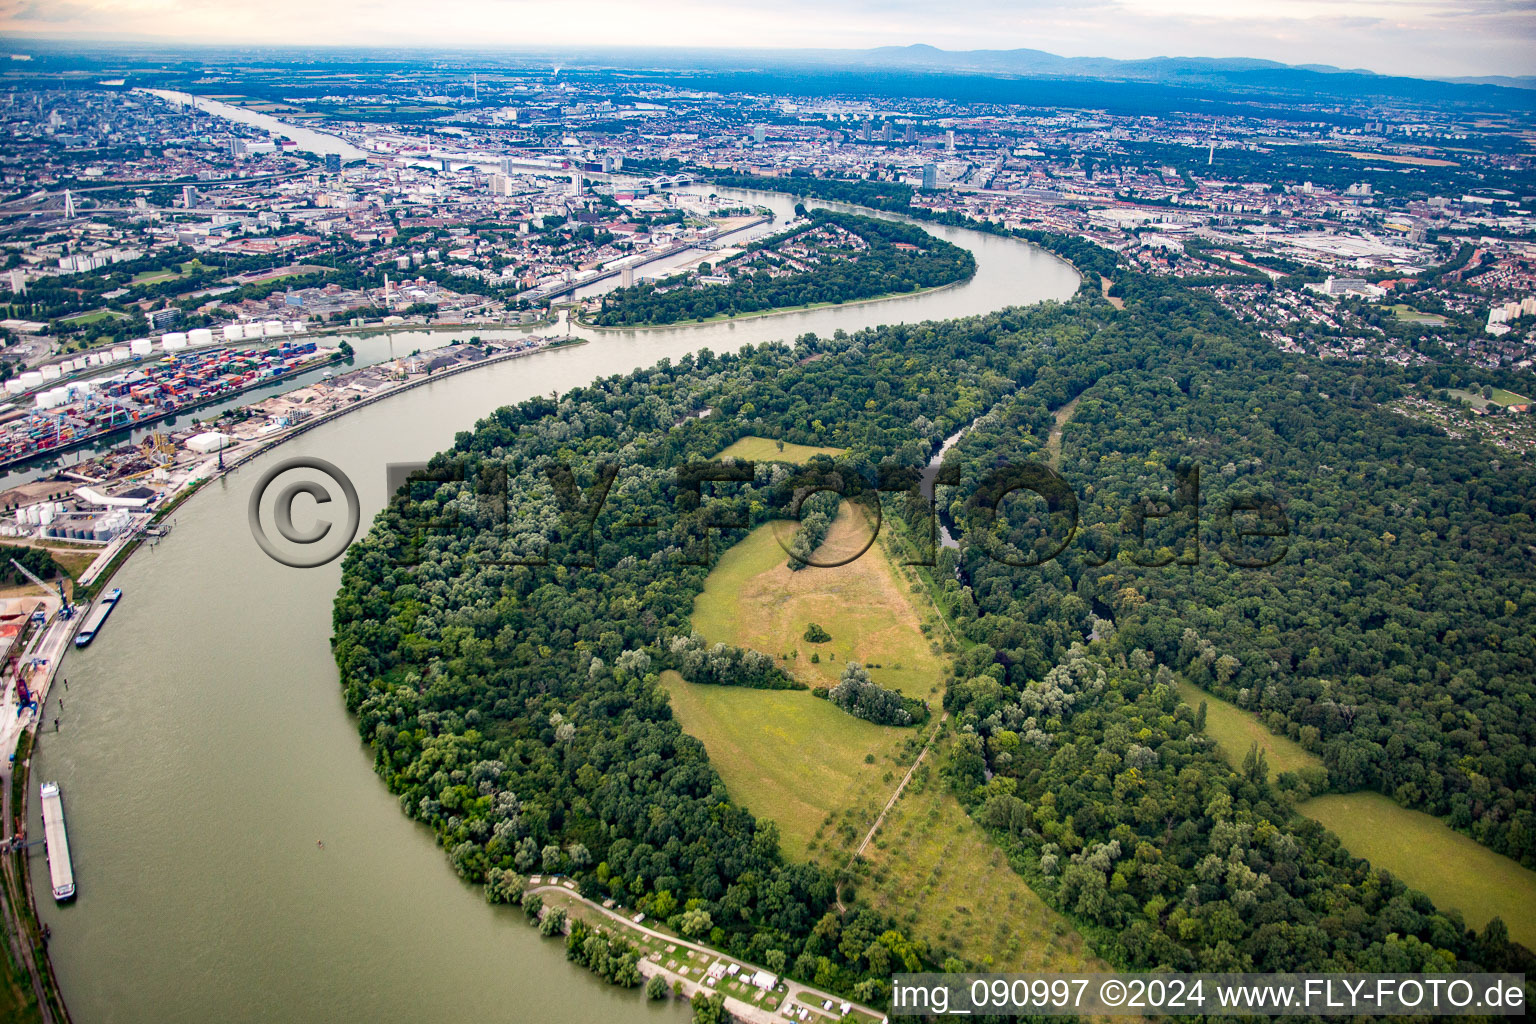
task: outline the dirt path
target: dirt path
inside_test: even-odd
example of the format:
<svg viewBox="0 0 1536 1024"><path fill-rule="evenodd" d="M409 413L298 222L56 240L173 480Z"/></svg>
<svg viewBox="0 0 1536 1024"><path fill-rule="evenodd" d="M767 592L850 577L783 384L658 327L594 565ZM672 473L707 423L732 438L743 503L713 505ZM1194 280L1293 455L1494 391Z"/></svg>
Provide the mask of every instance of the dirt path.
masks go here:
<svg viewBox="0 0 1536 1024"><path fill-rule="evenodd" d="M1080 394L1054 412L1055 422L1046 443L1046 449L1051 467L1056 469L1060 462L1063 429L1065 425L1071 418L1082 397Z"/></svg>
<svg viewBox="0 0 1536 1024"><path fill-rule="evenodd" d="M848 860L845 870L863 853L882 825L887 815L899 800L913 775L926 756L940 732L947 717L947 712L942 712L939 720L922 749L898 784L894 791L859 845Z"/></svg>

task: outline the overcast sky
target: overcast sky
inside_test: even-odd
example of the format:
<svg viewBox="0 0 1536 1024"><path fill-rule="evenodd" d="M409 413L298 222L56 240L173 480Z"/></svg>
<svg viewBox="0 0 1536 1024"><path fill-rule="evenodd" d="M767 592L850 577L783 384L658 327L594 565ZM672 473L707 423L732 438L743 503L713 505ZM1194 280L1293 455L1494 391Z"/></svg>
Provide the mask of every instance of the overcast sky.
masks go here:
<svg viewBox="0 0 1536 1024"><path fill-rule="evenodd" d="M861 47L924 42L948 49L1030 47L1070 56L1146 57L1163 55L1267 58L1292 63L1320 63L1415 76L1536 75L1536 0L972 0L594 0L259 0L0 0L0 34L258 44L375 44L453 46L594 44L747 47Z"/></svg>

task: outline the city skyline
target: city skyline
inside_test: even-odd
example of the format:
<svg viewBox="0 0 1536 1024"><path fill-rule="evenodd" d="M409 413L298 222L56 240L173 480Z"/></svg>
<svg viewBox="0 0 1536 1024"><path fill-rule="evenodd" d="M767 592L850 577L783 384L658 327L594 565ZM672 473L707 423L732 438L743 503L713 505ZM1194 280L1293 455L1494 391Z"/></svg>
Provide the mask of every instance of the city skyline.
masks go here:
<svg viewBox="0 0 1536 1024"><path fill-rule="evenodd" d="M1085 4L1040 0L1020 5L989 2L972 5L964 18L909 0L861 0L833 5L739 3L725 6L678 0L646 8L641 18L633 5L601 0L556 8L513 0L452 0L435 6L431 24L421 24L416 9L397 0L349 0L320 9L286 0L246 9L196 0L126 0L108 5L89 0L8 0L0 5L0 33L14 37L267 45L398 45L464 47L661 46L728 48L857 48L924 43L949 50L1030 48L1071 57L1149 58L1163 56L1260 58L1292 64L1322 64L1412 77L1521 76L1536 74L1536 6L1526 0L1353 0L1326 4L1308 0L1272 0L1239 8L1206 0L1093 0Z"/></svg>

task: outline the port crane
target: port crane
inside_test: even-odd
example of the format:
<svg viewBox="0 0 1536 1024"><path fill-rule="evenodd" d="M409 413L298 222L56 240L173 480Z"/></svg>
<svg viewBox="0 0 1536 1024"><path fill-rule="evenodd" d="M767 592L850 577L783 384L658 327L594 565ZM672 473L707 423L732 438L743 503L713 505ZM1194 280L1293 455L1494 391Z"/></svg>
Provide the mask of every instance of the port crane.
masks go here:
<svg viewBox="0 0 1536 1024"><path fill-rule="evenodd" d="M61 602L61 614L63 618L68 619L73 617L75 610L64 591L62 579L51 586L57 587L57 592ZM50 584L36 575L18 561L13 558L10 563L34 584L46 590L50 589Z"/></svg>

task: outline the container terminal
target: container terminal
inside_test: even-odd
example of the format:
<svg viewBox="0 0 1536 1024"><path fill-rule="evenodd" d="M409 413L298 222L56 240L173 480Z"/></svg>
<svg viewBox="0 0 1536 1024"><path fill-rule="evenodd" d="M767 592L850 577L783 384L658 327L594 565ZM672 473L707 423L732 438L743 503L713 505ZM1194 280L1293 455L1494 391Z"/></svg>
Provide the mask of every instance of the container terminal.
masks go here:
<svg viewBox="0 0 1536 1024"><path fill-rule="evenodd" d="M17 398L17 403L0 410L0 470L74 448L122 431L134 429L302 372L336 358L336 350L318 348L314 340L287 339L265 349L187 348L184 342L166 350L162 360L140 366L131 364L105 377L76 380Z"/></svg>

